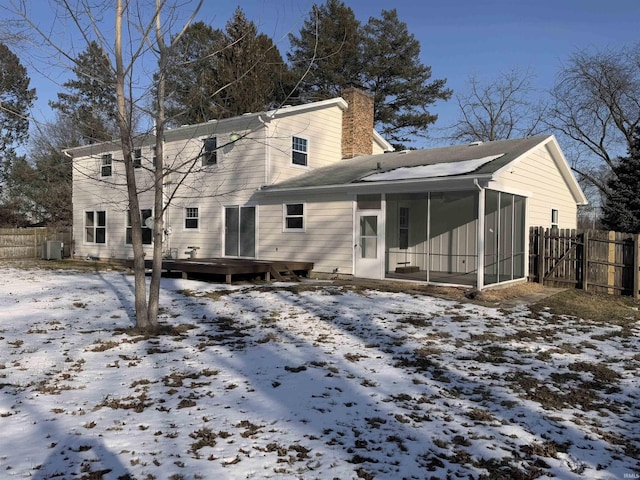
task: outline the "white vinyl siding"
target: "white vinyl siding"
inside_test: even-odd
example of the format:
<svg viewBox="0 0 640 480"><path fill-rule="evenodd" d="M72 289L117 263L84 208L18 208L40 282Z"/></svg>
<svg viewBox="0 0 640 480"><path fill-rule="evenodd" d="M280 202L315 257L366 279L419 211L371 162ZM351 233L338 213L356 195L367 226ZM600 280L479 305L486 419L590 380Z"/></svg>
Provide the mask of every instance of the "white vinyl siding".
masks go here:
<svg viewBox="0 0 640 480"><path fill-rule="evenodd" d="M500 184L516 191L526 192L530 194L527 200L528 216L528 226L542 226L547 228L551 227L551 208L558 210L559 220L558 228L577 228L577 209L576 202L558 168L546 146L540 146L527 154L525 158L514 164L512 170L501 175Z"/></svg>
<svg viewBox="0 0 640 480"><path fill-rule="evenodd" d="M224 205L250 205L262 186L305 173L306 169L291 163L292 136L308 139L308 169L314 169L341 161L342 101L324 103L317 107L293 107L278 110L272 118L252 115L166 130L163 155L165 168L183 171L193 164L193 169L185 180L177 173L166 176L165 193L173 199L165 214L166 242L164 248L177 252L178 258L186 258L187 246L199 246L198 256L219 257L224 256ZM122 155L119 144L115 142L71 149L74 159L72 199L73 203L75 250L75 257L132 258L131 246L126 243L126 215L128 205L125 175L117 168ZM154 139L150 138L135 146L142 149L142 167L135 172L140 192L140 205L153 205L153 175ZM106 236L110 244L84 244L84 211L106 211L108 220ZM216 168L202 167L203 141L217 137ZM341 220L329 221L330 211L314 211L315 206L306 205L305 221L312 217L327 223L322 229L339 229ZM347 258L350 270L350 249L344 250L352 241L351 216L345 231L337 235L342 245L335 254ZM273 206L272 219L278 237L283 235L282 204L289 199L280 199ZM185 208L198 206L198 229L186 228ZM103 153L113 157L112 176L104 179L101 175ZM263 252L260 244L262 231L256 230L256 258L273 258L268 251ZM287 258L296 258L306 247L298 242L293 249L281 245L279 249L291 251ZM237 142L227 144L231 132L241 136ZM263 224L256 208L257 228ZM301 235L286 235L302 239L307 235L303 231ZM326 244L329 240L331 235L323 237ZM343 233L349 239L343 243Z"/></svg>
<svg viewBox="0 0 640 480"><path fill-rule="evenodd" d="M314 262L314 270L322 272L333 272L337 267L340 274L351 274L353 263L353 201L345 195L338 195L333 198L321 198L317 196L309 196L305 202L305 231L298 235L293 235L283 230L283 203L295 203L295 201L271 201L267 204L261 204L259 222L261 258L277 260L297 259Z"/></svg>
<svg viewBox="0 0 640 480"><path fill-rule="evenodd" d="M305 173L306 170L292 162L292 138L297 137L305 139L309 139L308 148L307 167L313 169L337 163L342 160L341 140L342 116L342 111L337 105L330 108L326 108L289 116L275 120L269 125L267 141L270 148L267 176L267 183L273 183L282 181Z"/></svg>

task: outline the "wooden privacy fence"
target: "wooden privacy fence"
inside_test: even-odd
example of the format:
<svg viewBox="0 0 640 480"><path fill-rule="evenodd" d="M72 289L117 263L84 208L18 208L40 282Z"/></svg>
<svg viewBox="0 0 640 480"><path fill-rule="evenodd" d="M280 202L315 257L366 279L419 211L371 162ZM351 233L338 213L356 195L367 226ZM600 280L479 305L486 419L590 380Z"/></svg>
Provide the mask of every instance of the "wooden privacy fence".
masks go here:
<svg viewBox="0 0 640 480"><path fill-rule="evenodd" d="M63 256L68 257L71 253L71 243L72 235L71 228L34 227L36 228L0 228L0 259L33 258L40 258L42 255L42 245L47 241L51 241L55 240L63 242Z"/></svg>
<svg viewBox="0 0 640 480"><path fill-rule="evenodd" d="M571 286L592 292L634 296L640 298L639 274L640 264L640 235L596 230L545 229L541 227L532 227L530 233L530 246L529 279L545 285L566 287Z"/></svg>

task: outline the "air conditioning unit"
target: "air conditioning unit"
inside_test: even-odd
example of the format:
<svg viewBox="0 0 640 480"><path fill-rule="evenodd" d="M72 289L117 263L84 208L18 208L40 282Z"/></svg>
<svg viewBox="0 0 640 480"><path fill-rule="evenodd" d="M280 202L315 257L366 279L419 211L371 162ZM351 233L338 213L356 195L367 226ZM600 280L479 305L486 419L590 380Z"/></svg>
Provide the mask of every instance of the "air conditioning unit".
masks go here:
<svg viewBox="0 0 640 480"><path fill-rule="evenodd" d="M42 246L42 258L46 260L61 260L63 256L63 242L59 241L45 241Z"/></svg>

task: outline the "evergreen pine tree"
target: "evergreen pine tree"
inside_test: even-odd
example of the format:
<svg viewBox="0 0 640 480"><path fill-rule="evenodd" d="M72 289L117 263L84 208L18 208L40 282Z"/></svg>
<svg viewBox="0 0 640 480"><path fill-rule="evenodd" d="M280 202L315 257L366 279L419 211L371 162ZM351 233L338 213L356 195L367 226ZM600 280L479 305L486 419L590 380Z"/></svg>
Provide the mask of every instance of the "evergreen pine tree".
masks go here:
<svg viewBox="0 0 640 480"><path fill-rule="evenodd" d="M362 43L360 31L360 23L356 18L352 9L339 0L328 0L324 5L313 4L311 13L304 23L298 35L289 34L291 49L287 56L295 76L300 82L298 94L302 102L322 100L338 96L345 86L362 84Z"/></svg>
<svg viewBox="0 0 640 480"><path fill-rule="evenodd" d="M364 84L367 90L374 95L376 126L384 137L396 146L402 148L404 143L410 141L410 136L425 136L428 126L437 121L437 115L430 113L427 109L438 100L448 100L453 92L445 87L446 79L431 80L431 67L423 65L420 59L420 43L408 30L406 23L399 21L396 9L382 11L380 19L371 17L363 29L363 66Z"/></svg>
<svg viewBox="0 0 640 480"><path fill-rule="evenodd" d="M219 58L224 47L224 33L218 29L214 29L203 22L195 22L186 29L170 53L169 69L166 73L166 95L165 104L167 120L170 125L176 126L190 124L195 124L218 118L218 108L213 99L214 95L221 87L218 70L220 62Z"/></svg>
<svg viewBox="0 0 640 480"><path fill-rule="evenodd" d="M613 169L613 174L607 183L608 189L604 206L602 222L605 228L616 231L636 234L640 233L640 128L637 127L634 133L633 140L628 152L628 156L620 158Z"/></svg>
<svg viewBox="0 0 640 480"><path fill-rule="evenodd" d="M219 71L221 83L224 87L216 97L216 103L220 109L220 116L231 117L241 115L245 113L262 111L273 105L279 104L288 94L289 75L287 67L277 47L267 35L259 33L254 22L248 20L239 6L225 28L225 46L222 52Z"/></svg>
<svg viewBox="0 0 640 480"><path fill-rule="evenodd" d="M166 84L167 97L166 102L167 115L173 125L202 123L210 120L231 117L250 112L262 111L283 101L290 91L292 81L287 67L277 47L267 35L259 33L254 22L249 21L241 9L237 8L233 16L226 25L224 30L215 29L201 22L196 22L187 28L171 54L172 58Z"/></svg>
<svg viewBox="0 0 640 480"><path fill-rule="evenodd" d="M116 101L115 74L111 67L111 62L107 55L97 42L93 41L87 47L76 59L72 70L76 77L65 82L62 86L68 91L57 94L58 101L49 101L50 106L69 118L79 127L81 144L90 144L110 140L119 134L116 121Z"/></svg>
<svg viewBox="0 0 640 480"><path fill-rule="evenodd" d="M452 91L445 88L446 79L431 80L431 68L422 64L420 58L420 43L408 30L406 23L399 21L396 10L382 11L381 18L370 18L366 25L361 26L352 9L339 0L327 0L326 4L314 7L297 36L290 35L291 50L287 57L294 71L301 80L298 94L302 102L327 99L340 95L342 89L348 86L358 86L374 95L374 116L376 127L390 142L401 148L414 136L425 136L428 128L438 118L427 109L438 100L449 100Z"/></svg>
<svg viewBox="0 0 640 480"><path fill-rule="evenodd" d="M16 152L16 147L22 144L27 140L29 131L29 110L35 98L35 89L29 88L30 80L24 67L17 56L4 44L0 42L0 208L0 226L13 226L25 224L29 220L22 215L19 207L22 203L16 193L11 180L14 168L25 159Z"/></svg>

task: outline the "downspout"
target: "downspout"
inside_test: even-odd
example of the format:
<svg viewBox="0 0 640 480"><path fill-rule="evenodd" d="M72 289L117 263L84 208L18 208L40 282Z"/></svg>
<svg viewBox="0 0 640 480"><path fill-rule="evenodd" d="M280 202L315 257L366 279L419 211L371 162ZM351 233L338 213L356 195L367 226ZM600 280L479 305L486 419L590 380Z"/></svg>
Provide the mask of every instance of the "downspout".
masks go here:
<svg viewBox="0 0 640 480"><path fill-rule="evenodd" d="M166 254L171 257L171 237L172 229L170 220L169 209L169 196L167 192L166 187L163 187L162 209L163 209L164 242L165 250ZM172 184L171 180L163 171L163 181L165 184ZM162 143L162 151L165 156L165 142L163 136ZM162 164L164 167L165 163L163 160Z"/></svg>
<svg viewBox="0 0 640 480"><path fill-rule="evenodd" d="M75 244L75 234L74 236L75 230L74 214L73 201L73 177L72 179L72 222L70 247L70 255L73 259L75 252L74 246ZM65 149L61 150L65 156L71 160L72 178L73 176L73 156ZM84 229L84 224L83 226ZM83 222L84 223L84 219Z"/></svg>
<svg viewBox="0 0 640 480"><path fill-rule="evenodd" d="M484 287L484 261L485 239L485 188L480 186L478 179L474 178L474 184L478 189L478 221L477 244L477 283L476 287L480 292Z"/></svg>
<svg viewBox="0 0 640 480"><path fill-rule="evenodd" d="M265 154L265 162L264 181L264 185L269 185L271 180L270 176L271 160L270 150L271 151L269 128L269 124L273 117L266 115L263 120L262 115L258 115L258 121L264 126L265 140L264 138Z"/></svg>

